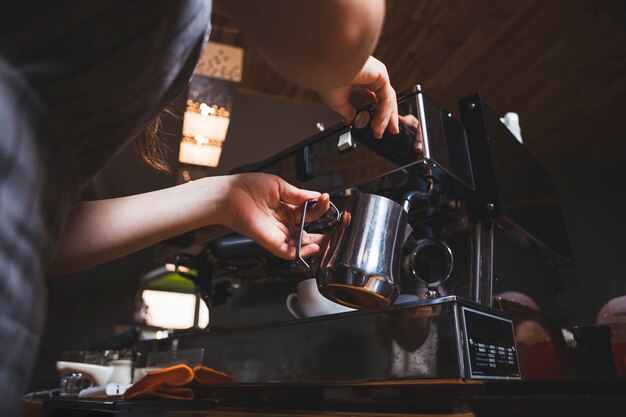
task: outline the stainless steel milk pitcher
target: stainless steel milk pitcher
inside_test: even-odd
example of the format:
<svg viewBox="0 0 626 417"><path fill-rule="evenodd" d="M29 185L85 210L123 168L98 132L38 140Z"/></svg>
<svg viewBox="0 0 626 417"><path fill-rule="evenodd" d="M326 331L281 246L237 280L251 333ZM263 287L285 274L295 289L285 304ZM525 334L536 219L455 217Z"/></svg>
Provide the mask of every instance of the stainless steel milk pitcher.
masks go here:
<svg viewBox="0 0 626 417"><path fill-rule="evenodd" d="M338 216L322 256L316 275L319 291L326 297L339 304L358 309L385 309L392 305L400 291L400 270L402 247L408 230L408 212L411 196L406 194L404 207L390 199L379 195L362 193L355 193L347 196L344 209ZM303 269L310 270L309 266L300 256L300 242L297 251L296 261ZM305 203L300 233L301 241L307 207L311 202Z"/></svg>

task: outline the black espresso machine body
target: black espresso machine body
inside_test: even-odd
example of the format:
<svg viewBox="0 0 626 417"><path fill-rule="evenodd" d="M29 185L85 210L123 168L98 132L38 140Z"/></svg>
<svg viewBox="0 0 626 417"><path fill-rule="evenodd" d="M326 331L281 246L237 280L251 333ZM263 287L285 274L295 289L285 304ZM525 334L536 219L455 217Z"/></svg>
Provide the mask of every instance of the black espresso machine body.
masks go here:
<svg viewBox="0 0 626 417"><path fill-rule="evenodd" d="M465 129L453 116L424 93L419 85L398 96L399 114L402 118L400 135L390 135L387 130L380 140L374 138L370 128L357 125L359 120L373 114L372 108L359 112L352 126L336 125L262 162L235 169L232 173L249 172L263 172L277 175L296 186L328 193L339 210L343 210L345 198L354 193L367 193L381 195L401 204L403 196L412 191L419 191L424 196L414 200L409 213L409 223L414 231L405 242L401 268L402 282L402 293L421 299L428 299L450 295L458 296L477 303L486 303L491 294L481 293L490 286L481 283L481 276L490 274L482 271L485 245L481 240L481 229L470 222L467 213L467 197L476 189ZM217 254L221 252L220 242L214 242L212 247ZM311 259L314 266L320 259Z"/></svg>
<svg viewBox="0 0 626 417"><path fill-rule="evenodd" d="M466 129L451 115L416 86L398 97L398 105L402 126L400 135L384 134L381 140L374 139L368 124L373 108L360 111L352 126L336 125L262 162L239 168L232 172L263 172L277 175L298 187L329 193L333 202L341 212L352 193L378 194L399 203L408 192L417 192L407 216L412 232L405 238L401 260L401 292L395 304L385 311L365 310L237 328L213 329L141 343L138 347L146 366L157 361L153 358L181 355L185 351L201 352L202 364L233 374L233 384L367 384L393 381L509 379L520 379L513 322L506 314L490 307L492 294L492 235L485 232L482 219L473 223L468 214L468 202L477 189ZM272 256L240 236L231 235L211 240L204 248L217 267L227 264L226 275L249 277L265 282L280 279L296 283L315 275L316 257L306 260L315 267L308 273L299 270L293 262L272 260ZM308 230L324 232L327 224L312 222Z"/></svg>
<svg viewBox="0 0 626 417"><path fill-rule="evenodd" d="M228 373L234 379L224 384L231 386L315 386L330 387L339 385L366 386L381 384L409 384L417 382L458 383L476 380L500 380L519 379L520 374L512 320L503 313L453 296L397 305L386 311L371 311L363 310L240 328L203 331L151 341L143 341L138 343L139 359L136 366L149 367L185 362L192 366L199 364Z"/></svg>

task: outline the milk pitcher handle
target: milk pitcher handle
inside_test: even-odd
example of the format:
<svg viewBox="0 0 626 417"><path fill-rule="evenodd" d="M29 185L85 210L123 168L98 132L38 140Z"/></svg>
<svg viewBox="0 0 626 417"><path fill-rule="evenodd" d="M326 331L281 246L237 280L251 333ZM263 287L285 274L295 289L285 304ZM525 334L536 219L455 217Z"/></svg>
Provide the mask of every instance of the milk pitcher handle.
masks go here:
<svg viewBox="0 0 626 417"><path fill-rule="evenodd" d="M317 199L313 199L305 201L303 208L302 218L299 231L298 242L296 249L296 254L295 261L299 268L306 272L310 271L310 265L303 259L301 255L302 241L304 230L306 215L309 205L317 202ZM336 206L329 200L330 205L330 209L335 212L335 218L333 224L337 223L340 217L340 213Z"/></svg>

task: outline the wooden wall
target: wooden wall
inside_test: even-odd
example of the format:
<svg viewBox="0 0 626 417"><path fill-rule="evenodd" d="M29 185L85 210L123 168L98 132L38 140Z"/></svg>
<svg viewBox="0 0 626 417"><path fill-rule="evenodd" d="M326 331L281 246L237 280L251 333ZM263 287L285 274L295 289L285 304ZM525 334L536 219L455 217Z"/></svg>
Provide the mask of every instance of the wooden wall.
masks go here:
<svg viewBox="0 0 626 417"><path fill-rule="evenodd" d="M457 99L475 91L483 92L490 107L497 112L515 111L519 113L525 141L533 153L540 158L556 155L578 159L597 158L626 150L622 118L626 118L626 28L623 22L625 3L617 1L569 0L449 0L427 1L388 0L387 14L383 33L374 55L386 64L394 87L400 91L418 82L437 101L455 113ZM318 102L315 94L297 87L277 75L255 51L251 40L244 37L245 53L243 88L297 101Z"/></svg>

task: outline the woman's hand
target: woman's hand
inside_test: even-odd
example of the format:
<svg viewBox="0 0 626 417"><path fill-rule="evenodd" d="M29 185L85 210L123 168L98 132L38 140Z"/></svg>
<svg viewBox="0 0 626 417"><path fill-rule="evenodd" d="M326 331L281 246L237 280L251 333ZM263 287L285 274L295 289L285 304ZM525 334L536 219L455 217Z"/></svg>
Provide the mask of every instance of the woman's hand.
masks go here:
<svg viewBox="0 0 626 417"><path fill-rule="evenodd" d="M371 127L376 138L380 139L388 126L391 134L398 134L398 111L395 91L391 85L385 65L371 55L349 85L330 90L319 92L320 97L329 108L340 114L346 124L350 124L355 116L356 110L350 99L350 94L354 92L361 94L369 102L377 105L376 113L371 123Z"/></svg>
<svg viewBox="0 0 626 417"><path fill-rule="evenodd" d="M62 235L49 272L53 274L65 273L81 269L114 259L188 231L212 225L221 224L254 240L277 256L294 260L303 203L310 198L318 200L307 215L307 221L313 220L328 211L330 205L328 195L299 189L272 175L256 173L229 176L207 177L165 189L137 195L105 200L81 202L73 209ZM308 257L319 251L323 235L303 233L302 257Z"/></svg>
<svg viewBox="0 0 626 417"><path fill-rule="evenodd" d="M268 174L257 173L230 175L227 196L225 202L223 223L233 230L252 239L278 257L291 260L295 259L303 202L312 199L319 200L307 214L306 220L310 221L321 216L329 210L329 195L311 191L303 190L293 186L276 176ZM301 255L304 259L319 252L323 236L318 234L309 234L305 232L303 236Z"/></svg>
<svg viewBox="0 0 626 417"><path fill-rule="evenodd" d="M423 149L424 145L423 140L423 136L420 122L415 116L410 114L398 116L400 121L415 137L414 149L417 154L421 156L423 155Z"/></svg>

